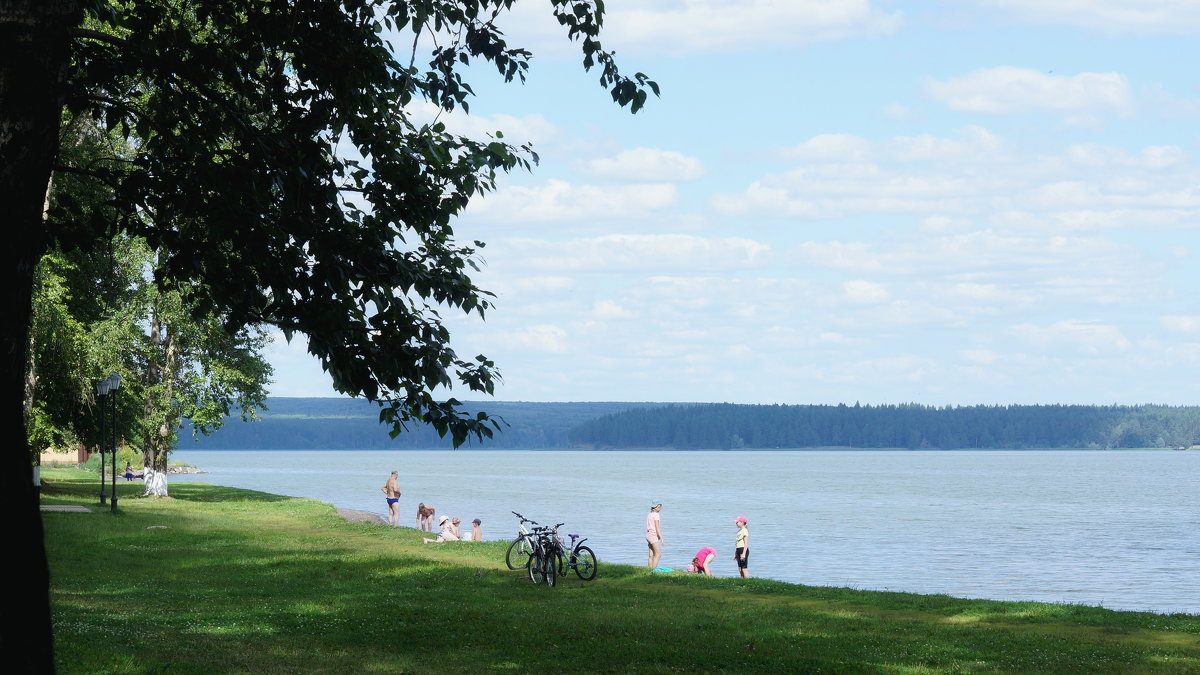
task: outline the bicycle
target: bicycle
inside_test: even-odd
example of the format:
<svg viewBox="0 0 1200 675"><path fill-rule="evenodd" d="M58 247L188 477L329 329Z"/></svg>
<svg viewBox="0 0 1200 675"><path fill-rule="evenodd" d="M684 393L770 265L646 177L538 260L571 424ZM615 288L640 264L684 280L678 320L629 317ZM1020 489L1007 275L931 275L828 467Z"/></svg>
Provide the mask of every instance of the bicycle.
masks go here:
<svg viewBox="0 0 1200 675"><path fill-rule="evenodd" d="M571 541L571 548L568 555L565 544L561 538L555 537L554 545L557 558L558 575L565 575L568 569L573 569L578 577L584 581L590 581L595 579L598 571L598 561L592 549L582 545L586 538L580 539L580 534L569 534Z"/></svg>
<svg viewBox="0 0 1200 675"><path fill-rule="evenodd" d="M514 511L512 513L520 519L519 526L519 533L507 549L505 557L506 564L510 570L522 569L529 567L530 557L533 550L533 543L531 539L531 533L523 526L528 523L536 527L538 523L527 518ZM515 564L514 560L520 562Z"/></svg>
<svg viewBox="0 0 1200 675"><path fill-rule="evenodd" d="M557 530L563 523L559 523L553 527L535 527L528 535L533 549L528 560L528 572L530 580L535 584L543 581L550 587L555 586L559 572L559 555L555 546Z"/></svg>

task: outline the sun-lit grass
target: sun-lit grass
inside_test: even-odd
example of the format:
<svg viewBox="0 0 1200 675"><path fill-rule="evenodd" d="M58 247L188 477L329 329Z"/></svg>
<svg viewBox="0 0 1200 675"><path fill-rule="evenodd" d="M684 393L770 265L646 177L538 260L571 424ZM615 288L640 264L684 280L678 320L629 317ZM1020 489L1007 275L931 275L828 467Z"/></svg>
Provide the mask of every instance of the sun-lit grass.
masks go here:
<svg viewBox="0 0 1200 675"><path fill-rule="evenodd" d="M570 577L553 589L532 586L523 574L503 568L504 542L423 545L417 530L344 522L330 505L315 501L193 483L177 483L170 499L140 498L140 484L121 484L120 513L43 513L51 568L57 663L60 673L397 672L709 672L713 671L947 673L990 672L1200 672L1200 617L1114 611L1067 605L998 602L793 585L760 579L706 578L687 574L653 575L635 566L602 564L599 578L589 584ZM92 504L94 478L67 470L46 470L43 503Z"/></svg>

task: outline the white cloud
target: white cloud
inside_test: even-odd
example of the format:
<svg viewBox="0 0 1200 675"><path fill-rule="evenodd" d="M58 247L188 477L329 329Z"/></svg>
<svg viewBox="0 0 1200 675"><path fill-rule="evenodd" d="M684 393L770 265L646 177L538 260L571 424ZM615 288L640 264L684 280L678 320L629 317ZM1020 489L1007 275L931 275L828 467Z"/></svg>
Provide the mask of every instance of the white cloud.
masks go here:
<svg viewBox="0 0 1200 675"><path fill-rule="evenodd" d="M783 151L783 156L802 161L832 161L839 162L864 160L869 158L871 154L871 143L863 137L841 133L834 133L817 135L796 146Z"/></svg>
<svg viewBox="0 0 1200 675"><path fill-rule="evenodd" d="M607 5L608 13L605 24L606 40L638 51L677 54L720 51L731 51L769 46L796 46L857 36L889 33L898 29L902 22L902 14L880 12L867 0L666 0L629 0Z"/></svg>
<svg viewBox="0 0 1200 675"><path fill-rule="evenodd" d="M467 210L471 216L492 221L531 222L551 222L605 220L644 216L647 212L663 209L677 204L679 199L675 185L663 183L643 183L601 186L593 185L576 185L559 179L552 179L532 186L507 185L480 199L473 200Z"/></svg>
<svg viewBox="0 0 1200 675"><path fill-rule="evenodd" d="M961 128L956 134L957 138L947 138L926 134L911 137L899 136L891 139L883 145L888 157L900 161L938 161L950 159L978 159L982 157L988 157L993 161L1004 156L1007 152L1008 143L1000 137L981 127L975 126Z"/></svg>
<svg viewBox="0 0 1200 675"><path fill-rule="evenodd" d="M502 297L507 296L549 292L561 292L570 290L578 286L578 281L572 277L559 275L531 275L523 274L518 277L501 277L493 279L489 277L486 289Z"/></svg>
<svg viewBox="0 0 1200 675"><path fill-rule="evenodd" d="M625 319L632 318L636 315L621 305L611 300L602 300L596 302L593 307L592 314L599 319Z"/></svg>
<svg viewBox="0 0 1200 675"><path fill-rule="evenodd" d="M530 326L523 330L497 336L497 340L503 347L512 348L526 349L536 352L555 354L562 354L568 352L567 331L557 325L541 324Z"/></svg>
<svg viewBox="0 0 1200 675"><path fill-rule="evenodd" d="M845 369L852 382L872 382L879 379L892 381L897 380L912 382L920 382L939 370L939 365L935 360L915 355L901 355L874 359L869 359L845 365Z"/></svg>
<svg viewBox="0 0 1200 675"><path fill-rule="evenodd" d="M542 145L562 138L562 133L557 127L549 122L540 114L532 114L519 117L505 114L486 116L465 113L460 109L448 112L427 101L415 101L406 110L417 124L430 123L436 120L445 124L449 132L477 140L483 140L500 132L504 135L502 141L517 145L528 143Z"/></svg>
<svg viewBox="0 0 1200 675"><path fill-rule="evenodd" d="M983 0L982 4L1003 9L1032 22L1072 25L1115 32L1162 33L1200 34L1200 4L1192 0L1177 0L1162 2L1150 2L1146 0Z"/></svg>
<svg viewBox="0 0 1200 675"><path fill-rule="evenodd" d="M700 179L704 174L704 167L699 159L685 155L679 152L650 148L641 147L620 152L616 157L592 160L584 164L585 170L595 175L628 181L651 182L690 181Z"/></svg>
<svg viewBox="0 0 1200 675"><path fill-rule="evenodd" d="M849 134L822 134L778 153L797 162L793 168L765 175L747 184L740 192L716 193L709 200L717 215L818 221L864 214L890 214L920 217L927 232L963 231L984 226L1005 232L1064 233L1139 228L1162 230L1194 229L1200 221L1200 170L1183 149L1174 145L1151 145L1131 150L1094 143L1073 144L1053 153L1024 152L1008 140L980 127L968 126L948 136L931 135L897 136L876 141Z"/></svg>
<svg viewBox="0 0 1200 675"><path fill-rule="evenodd" d="M853 280L842 283L845 296L850 302L861 304L876 304L885 302L891 297L883 285L863 280Z"/></svg>
<svg viewBox="0 0 1200 675"><path fill-rule="evenodd" d="M1010 331L1012 335L1031 344L1043 347L1059 346L1063 345L1076 348L1080 353L1087 355L1097 355L1128 350L1132 345L1116 326L1080 320L1063 320L1048 326L1043 327L1028 323L1013 326Z"/></svg>
<svg viewBox="0 0 1200 675"><path fill-rule="evenodd" d="M1174 332L1190 334L1200 334L1200 316L1194 315L1170 315L1159 318L1164 327Z"/></svg>
<svg viewBox="0 0 1200 675"><path fill-rule="evenodd" d="M955 110L999 114L1027 112L1037 110L1091 113L1108 109L1125 115L1132 107L1132 97L1129 83L1123 75L1114 72L1102 73L1085 72L1072 76L1053 75L1030 69L1011 67L996 67L975 71L963 76L940 81L928 78L923 85L927 93Z"/></svg>
<svg viewBox="0 0 1200 675"><path fill-rule="evenodd" d="M607 273L638 270L660 274L681 271L699 275L713 272L753 268L766 263L770 253L769 245L745 238L709 238L678 234L614 234L597 237L574 239L562 242L533 239L511 239L500 243L511 257L505 265L525 270L542 270Z"/></svg>
<svg viewBox="0 0 1200 675"><path fill-rule="evenodd" d="M993 365L1000 359L1000 355L991 350L978 348L974 349L959 350L959 355L962 360L972 363L982 365Z"/></svg>
<svg viewBox="0 0 1200 675"><path fill-rule="evenodd" d="M795 47L848 38L893 33L903 25L903 15L899 12L880 11L868 0L624 0L607 3L602 39L604 47L625 55L665 54L674 56L759 49L763 47ZM565 28L554 19L547 4L517 1L511 13L499 22L510 44L529 48L540 57L555 56L577 57L577 47L567 42Z"/></svg>

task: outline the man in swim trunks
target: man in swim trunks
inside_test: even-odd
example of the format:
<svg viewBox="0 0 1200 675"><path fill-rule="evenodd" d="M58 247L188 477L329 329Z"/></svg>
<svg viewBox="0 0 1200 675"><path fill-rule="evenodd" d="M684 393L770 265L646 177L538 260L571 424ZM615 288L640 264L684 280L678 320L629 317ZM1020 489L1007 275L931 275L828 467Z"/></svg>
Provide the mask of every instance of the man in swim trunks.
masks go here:
<svg viewBox="0 0 1200 675"><path fill-rule="evenodd" d="M390 475L385 484L381 489L385 494L386 501L389 510L388 519L389 525L398 526L399 522L399 510L398 503L401 493L397 482L398 470L393 470Z"/></svg>

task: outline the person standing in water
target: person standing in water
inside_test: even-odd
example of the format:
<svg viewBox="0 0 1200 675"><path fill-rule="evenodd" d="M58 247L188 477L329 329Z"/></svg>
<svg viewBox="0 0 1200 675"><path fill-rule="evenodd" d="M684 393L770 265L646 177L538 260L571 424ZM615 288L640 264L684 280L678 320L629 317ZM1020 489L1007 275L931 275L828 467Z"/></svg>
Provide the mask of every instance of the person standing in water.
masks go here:
<svg viewBox="0 0 1200 675"><path fill-rule="evenodd" d="M737 564L741 578L749 578L748 569L748 562L749 546L748 544L749 534L747 526L748 521L745 516L738 516L735 520L735 524L738 528L735 543L735 549L734 558Z"/></svg>
<svg viewBox="0 0 1200 675"><path fill-rule="evenodd" d="M661 560L663 543L660 514L662 503L652 500L651 507L646 519L646 538L649 550L648 557L648 567L653 570L658 567Z"/></svg>
<svg viewBox="0 0 1200 675"><path fill-rule="evenodd" d="M398 502L401 495L397 480L398 474L398 470L393 470L381 490L385 493L385 498L389 508L388 519L389 525L395 526L399 526L399 511Z"/></svg>

